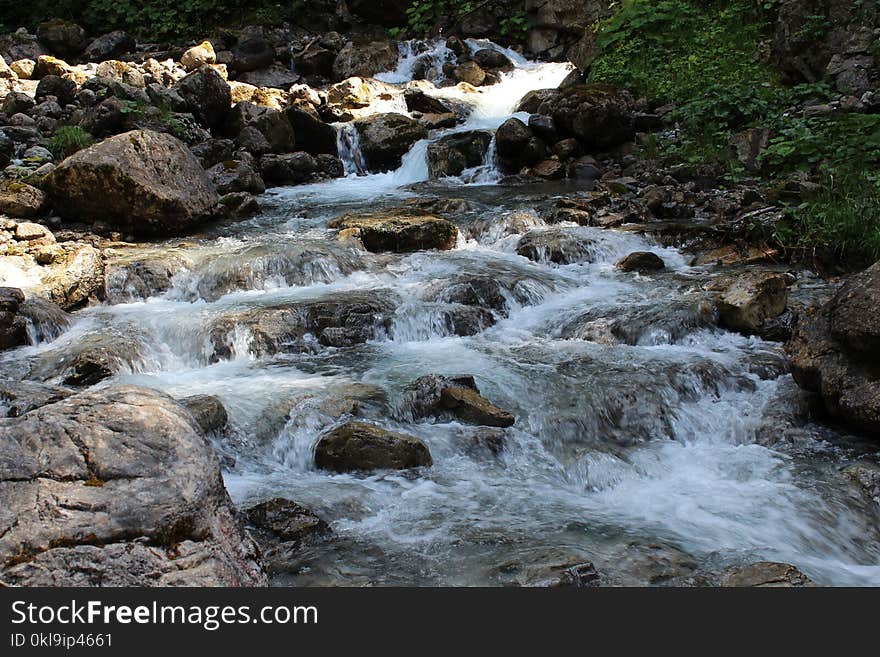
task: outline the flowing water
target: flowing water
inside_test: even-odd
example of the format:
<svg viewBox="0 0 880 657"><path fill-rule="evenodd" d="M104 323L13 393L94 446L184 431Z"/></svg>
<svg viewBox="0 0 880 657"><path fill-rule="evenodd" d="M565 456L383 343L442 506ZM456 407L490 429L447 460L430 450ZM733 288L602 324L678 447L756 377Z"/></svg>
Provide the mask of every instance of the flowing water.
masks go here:
<svg viewBox="0 0 880 657"><path fill-rule="evenodd" d="M338 128L348 176L336 181L269 191L261 217L215 228L208 235L154 246L152 252L187 259L169 290L155 296L83 309L61 335L3 355L2 374L60 381L59 362L93 341L119 353L120 372L99 385L134 382L175 395L217 394L229 410L232 429L215 438L232 498L243 506L281 495L311 507L331 523L335 538L302 548L274 577L277 584L487 585L535 583L558 565L592 561L608 584L658 584L759 560L790 561L821 584L880 585L880 541L877 510L865 506L838 470L859 451L845 436L798 421L801 396L787 371L781 345L726 332L700 319L701 290L714 274L676 251L629 232L569 226L565 230L591 240L588 262L564 265L530 261L515 253L523 224L510 216L550 205L554 196L578 191L564 183L506 187L494 169L491 150L483 166L458 178L427 182L426 141L416 143L395 172L364 176L353 132L344 124ZM461 235L455 250L397 255L364 253L337 241L327 222L344 211L390 207L427 197L465 198L471 209L457 218ZM393 308L391 319L369 342L351 347L324 347L308 335L294 348L274 350L261 347L250 321L287 304L352 298L373 300ZM430 448L435 465L420 471L362 475L332 474L314 469L312 453L318 436L356 410L359 418L420 437ZM476 429L454 422L412 422L405 404L405 386L423 374L474 375L483 395L517 416L499 455L473 448ZM569 71L563 64L531 64L510 52L517 66L501 83L475 95L450 86L431 93L468 102L474 110L460 130L498 127L528 90L556 86ZM469 336L457 336L443 292L458 283L489 282L500 299L492 306L494 324ZM398 69L379 77L403 84L424 57L435 81L446 55L441 46L405 44ZM655 252L667 264L665 272L648 276L618 272L613 263L639 249Z"/></svg>

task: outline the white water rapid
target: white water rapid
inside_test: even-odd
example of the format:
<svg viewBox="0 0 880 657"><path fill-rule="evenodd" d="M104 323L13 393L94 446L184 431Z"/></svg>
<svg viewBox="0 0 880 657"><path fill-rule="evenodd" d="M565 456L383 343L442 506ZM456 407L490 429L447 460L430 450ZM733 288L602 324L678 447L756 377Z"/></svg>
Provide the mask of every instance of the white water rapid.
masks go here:
<svg viewBox="0 0 880 657"><path fill-rule="evenodd" d="M713 271L689 265L686 255L630 232L570 226L565 229L591 241L589 262L563 265L528 260L515 252L524 227L509 217L550 207L555 196L578 192L567 184L507 186L494 168L492 150L483 165L456 178L428 182L427 143L455 131L498 128L527 91L557 86L570 70L566 64L534 64L505 49L517 67L498 83L474 93L440 86L429 93L471 105L468 121L415 144L396 172L364 175L356 135L347 124L337 126L347 176L330 182L270 190L262 216L216 227L204 236L160 244L137 255L184 259L170 289L148 298L127 297L124 284L112 302L80 310L60 337L0 355L0 375L60 381L59 364L88 344L100 344L119 358L119 373L99 384L132 383L153 387L177 397L211 393L224 401L232 429L212 438L223 458L225 482L240 507L282 496L313 508L333 526L333 538L305 546L272 574L277 583L324 585L488 585L533 583L558 564L592 561L608 585L665 584L761 560L791 562L822 585L880 585L880 538L877 517L858 505L840 469L853 455L843 437L830 430L789 421L801 397L786 368L782 345L733 334L697 320L693 309ZM376 210L430 197L465 199L471 208L456 219L461 235L456 249L399 255L365 253L337 241L327 222L347 210ZM417 472L384 472L370 476L328 473L314 468L312 452L320 434L356 411L359 419L420 437L429 446L435 465ZM455 422L412 422L404 411L404 390L413 380L425 374L473 375L483 395L517 416L499 455L472 449L474 428ZM258 318L296 303L364 298L391 308L389 320L368 343L328 348L309 335L297 347L262 348ZM499 299L489 310L494 324L469 335L457 335L448 318L462 308L443 299L449 286L477 281L497 290ZM404 44L398 68L377 77L404 86L419 65L438 81L448 54L442 44ZM665 261L666 271L651 276L619 272L613 263L633 251L653 251ZM597 338L603 327L614 327L615 341ZM535 230L553 230L534 216Z"/></svg>

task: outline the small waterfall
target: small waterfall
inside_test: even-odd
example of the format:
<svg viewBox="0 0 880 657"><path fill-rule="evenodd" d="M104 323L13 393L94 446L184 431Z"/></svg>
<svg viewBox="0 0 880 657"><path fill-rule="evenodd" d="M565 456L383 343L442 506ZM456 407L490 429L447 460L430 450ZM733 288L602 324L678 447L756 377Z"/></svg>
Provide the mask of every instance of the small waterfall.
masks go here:
<svg viewBox="0 0 880 657"><path fill-rule="evenodd" d="M359 133L353 123L336 123L334 126L337 132L337 146L339 157L342 162L346 176L353 175L360 175L365 173L366 167L360 145Z"/></svg>
<svg viewBox="0 0 880 657"><path fill-rule="evenodd" d="M497 160L497 149L495 136L493 135L483 159L483 162L479 166L463 171L460 177L461 181L466 184L493 184L498 182L502 179L503 175L498 167Z"/></svg>
<svg viewBox="0 0 880 657"><path fill-rule="evenodd" d="M399 56L396 68L392 71L388 71L377 74L375 78L384 82L395 84L402 84L417 79L422 79L437 83L444 80L443 65L455 60L455 54L447 47L444 39L436 39L431 41L415 40L416 39L398 42Z"/></svg>

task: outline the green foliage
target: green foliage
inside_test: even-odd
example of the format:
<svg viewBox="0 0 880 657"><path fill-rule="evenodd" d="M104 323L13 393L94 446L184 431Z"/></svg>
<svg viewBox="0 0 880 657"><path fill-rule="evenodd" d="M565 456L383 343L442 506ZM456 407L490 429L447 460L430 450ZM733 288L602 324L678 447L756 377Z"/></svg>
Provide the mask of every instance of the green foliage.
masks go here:
<svg viewBox="0 0 880 657"><path fill-rule="evenodd" d="M591 68L591 80L622 85L657 102L684 102L699 96L710 87L719 88L749 84L756 85L774 81L770 68L754 60L757 47L766 30L764 23L755 20L755 12L759 10L751 0L716 1L702 2L695 0L627 0L615 15L597 26L596 43L600 53Z"/></svg>
<svg viewBox="0 0 880 657"><path fill-rule="evenodd" d="M417 0L406 10L409 28L415 33L424 34L436 32L446 23L453 22L468 13L474 10L477 3L470 1L460 2L456 0Z"/></svg>
<svg viewBox="0 0 880 657"><path fill-rule="evenodd" d="M66 125L57 127L48 144L48 148L56 160L60 160L68 157L78 151L89 146L93 143L92 135L79 126Z"/></svg>
<svg viewBox="0 0 880 657"><path fill-rule="evenodd" d="M120 29L158 39L178 39L204 35L206 31L216 27L235 24L256 23L275 24L292 17L302 7L302 0L276 2L266 0L139 0L38 0L28 3L19 3L3 14L2 22L9 30L19 26L33 28L46 19L56 17L75 21L91 31L97 33Z"/></svg>
<svg viewBox="0 0 880 657"><path fill-rule="evenodd" d="M514 35L522 36L528 31L530 23L528 18L524 10L519 10L509 17L501 20L499 30L500 34L505 36Z"/></svg>
<svg viewBox="0 0 880 657"><path fill-rule="evenodd" d="M870 264L880 258L880 186L877 179L860 170L849 168L834 173L827 171L821 193L814 199L787 210L786 217L778 226L773 239L788 249L797 249L829 255L845 260L853 267Z"/></svg>

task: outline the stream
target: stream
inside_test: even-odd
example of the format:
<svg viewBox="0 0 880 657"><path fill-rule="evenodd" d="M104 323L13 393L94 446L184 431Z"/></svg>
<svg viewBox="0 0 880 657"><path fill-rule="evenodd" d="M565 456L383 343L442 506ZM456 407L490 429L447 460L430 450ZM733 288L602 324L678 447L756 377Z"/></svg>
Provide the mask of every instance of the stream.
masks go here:
<svg viewBox="0 0 880 657"><path fill-rule="evenodd" d="M397 171L359 176L357 144L346 125L338 126L347 176L329 182L270 190L261 200L265 212L247 221L218 225L196 237L166 241L137 252L186 257L187 265L160 296L83 308L60 336L1 355L0 372L45 372L88 339L131 347L137 354L100 386L127 383L157 388L174 396L216 394L229 411L231 429L214 437L231 497L242 507L279 496L298 501L331 523L333 538L306 545L272 576L276 585L508 585L541 583L561 564L593 562L606 585L678 584L697 574L764 560L792 563L821 585L880 585L880 527L877 510L866 509L840 470L862 449L852 438L819 426L793 422L803 398L787 371L782 345L725 331L699 319L701 291L719 272L690 265L690 256L628 231L571 226L566 229L591 240L590 262L562 265L525 259L515 249L526 228L545 229L537 215L557 197L578 193L574 183L506 184L494 166L491 147L485 163L454 178L428 180L426 152L429 141L457 131L498 128L527 91L557 86L571 69L565 64L534 64L505 49L517 68L474 95L446 86L427 93L472 104L468 121L415 144ZM329 348L306 336L304 347L276 354L256 347L248 324L238 324L218 349L217 324L297 302L370 298L394 307L390 323L365 344ZM455 216L460 235L455 249L398 254L370 254L338 241L326 224L343 212L389 208L428 198L465 199L469 208ZM314 468L313 449L322 431L350 418L353 409L362 420L419 437L428 445L435 465L421 470L357 475L328 473ZM473 449L476 428L455 422L412 421L406 413L406 385L426 374L473 375L483 395L517 417L499 454ZM456 335L443 292L453 284L487 281L500 297L491 311L493 323L472 335ZM666 270L648 275L621 272L613 265L632 251L651 251L664 260ZM387 83L405 85L425 55L406 43L397 69L377 76ZM443 48L436 45L427 54L435 66L443 63ZM616 342L595 338L607 326L616 326Z"/></svg>

